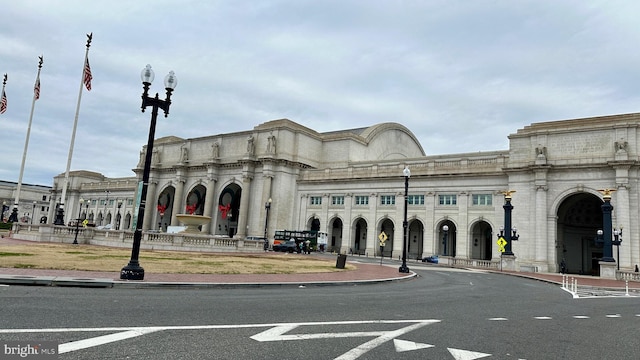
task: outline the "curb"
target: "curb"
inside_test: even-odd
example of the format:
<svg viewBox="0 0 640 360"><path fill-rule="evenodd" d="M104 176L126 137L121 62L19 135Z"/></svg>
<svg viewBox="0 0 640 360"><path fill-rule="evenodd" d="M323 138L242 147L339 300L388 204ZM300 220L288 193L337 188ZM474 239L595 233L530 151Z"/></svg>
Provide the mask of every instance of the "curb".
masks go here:
<svg viewBox="0 0 640 360"><path fill-rule="evenodd" d="M7 275L0 274L0 284L11 285L42 286L73 287L138 289L147 288L189 288L193 289L214 288L247 288L270 287L296 287L303 288L309 286L343 286L348 285L352 286L359 285L376 284L388 282L409 280L414 278L418 275L413 272L408 275L399 277L380 279L336 281L287 282L248 282L232 283L182 282L159 282L129 281L115 280L104 278L81 278L49 276Z"/></svg>

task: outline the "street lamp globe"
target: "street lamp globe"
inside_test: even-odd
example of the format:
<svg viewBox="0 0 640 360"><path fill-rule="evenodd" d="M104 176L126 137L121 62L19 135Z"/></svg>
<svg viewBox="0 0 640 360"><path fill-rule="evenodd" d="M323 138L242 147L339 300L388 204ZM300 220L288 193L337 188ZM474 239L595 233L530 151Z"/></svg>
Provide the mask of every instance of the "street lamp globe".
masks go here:
<svg viewBox="0 0 640 360"><path fill-rule="evenodd" d="M143 84L151 84L153 81L155 77L155 73L152 69L150 64L147 64L145 68L141 71L141 79Z"/></svg>
<svg viewBox="0 0 640 360"><path fill-rule="evenodd" d="M176 88L177 84L177 78L175 75L174 71L170 71L168 75L165 76L164 81L165 89L169 89L173 90Z"/></svg>

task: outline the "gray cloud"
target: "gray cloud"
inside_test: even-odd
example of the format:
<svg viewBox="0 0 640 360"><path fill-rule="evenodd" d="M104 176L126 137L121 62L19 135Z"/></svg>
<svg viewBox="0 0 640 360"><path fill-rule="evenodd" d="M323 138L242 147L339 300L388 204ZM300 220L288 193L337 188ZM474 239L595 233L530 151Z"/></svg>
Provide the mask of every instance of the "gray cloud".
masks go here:
<svg viewBox="0 0 640 360"><path fill-rule="evenodd" d="M71 169L95 170L111 177L130 176L148 136L149 113L140 113L140 70L149 62L157 73L151 91L163 93L162 78L173 69L179 78L169 117L159 119L156 137L171 135L187 138L247 130L270 119L287 118L322 132L392 121L402 123L415 133L428 155L508 149L507 135L532 122L547 121L637 111L638 64L640 56L636 46L640 34L634 17L640 6L628 1L389 1L385 0L175 1L157 0L123 1L26 0L4 4L0 36L0 73L8 73L8 111L0 116L2 163L0 179L17 182L18 178L39 56L44 55L41 98L36 103L23 182L50 185L53 176L65 171L82 70L86 33L95 34L89 54L93 75L93 91L83 92Z"/></svg>

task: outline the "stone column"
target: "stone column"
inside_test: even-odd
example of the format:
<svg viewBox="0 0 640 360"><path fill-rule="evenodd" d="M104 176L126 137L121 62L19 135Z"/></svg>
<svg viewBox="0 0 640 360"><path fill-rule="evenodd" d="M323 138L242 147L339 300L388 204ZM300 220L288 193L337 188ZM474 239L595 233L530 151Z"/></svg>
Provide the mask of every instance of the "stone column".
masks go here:
<svg viewBox="0 0 640 360"><path fill-rule="evenodd" d="M626 268L633 271L634 266L632 265L638 263L637 253L637 241L631 241L630 230L625 230L630 228L630 215L629 192L627 186L619 184L616 192L615 193L616 200L615 217L613 227L617 229L623 228L623 240L619 248L620 259L617 258L617 248L615 254L616 260L619 264L621 269ZM636 262L632 263L634 257Z"/></svg>
<svg viewBox="0 0 640 360"><path fill-rule="evenodd" d="M555 257L556 256L548 257L548 248L555 249L555 244L550 241L554 238L549 238L547 232L547 195L548 187L539 184L536 189L535 218L535 223L534 227L535 231L534 243L535 247L534 252L534 258L536 262L549 264L554 261Z"/></svg>
<svg viewBox="0 0 640 360"><path fill-rule="evenodd" d="M262 204L261 208L262 214L262 218L265 222L265 226L267 227L266 232L267 240L273 236L274 232L268 229L275 226L277 222L267 221L267 215L266 204L271 197L271 186L273 177L269 171L264 170L263 178L264 186L263 184ZM272 211L274 207L270 207L270 211L269 212L271 216L274 212Z"/></svg>
<svg viewBox="0 0 640 360"><path fill-rule="evenodd" d="M142 230L145 231L149 230L153 228L152 224L153 218L154 213L157 211L156 208L157 203L156 198L156 190L158 182L153 179L150 179L148 184L146 197L145 202L145 207Z"/></svg>
<svg viewBox="0 0 640 360"><path fill-rule="evenodd" d="M176 216L178 214L184 214L185 212L183 197L185 181L184 177L182 175L178 174L176 178L176 183L174 200L172 210L171 222L171 226L180 226L179 222Z"/></svg>
<svg viewBox="0 0 640 360"><path fill-rule="evenodd" d="M471 242L470 244L468 230L469 193L465 192L461 192L458 197L458 214L459 222L462 226L460 228L456 227L455 230L455 234L452 234L450 229L449 235L450 239L452 235L455 242L455 253L449 252L453 257L464 259L469 259ZM451 246L453 247L454 242L451 242Z"/></svg>
<svg viewBox="0 0 640 360"><path fill-rule="evenodd" d="M215 190L217 179L213 174L211 168L207 177L207 188L205 198L204 211L202 215L212 217L211 221L203 226L202 233L207 234L211 234L210 230L212 225L214 221L212 214L213 214L213 209L215 206Z"/></svg>
<svg viewBox="0 0 640 360"><path fill-rule="evenodd" d="M252 178L248 175L243 175L243 184L241 196L239 213L238 226L237 232L234 238L244 238L247 233L247 227L248 221L250 202L251 182Z"/></svg>

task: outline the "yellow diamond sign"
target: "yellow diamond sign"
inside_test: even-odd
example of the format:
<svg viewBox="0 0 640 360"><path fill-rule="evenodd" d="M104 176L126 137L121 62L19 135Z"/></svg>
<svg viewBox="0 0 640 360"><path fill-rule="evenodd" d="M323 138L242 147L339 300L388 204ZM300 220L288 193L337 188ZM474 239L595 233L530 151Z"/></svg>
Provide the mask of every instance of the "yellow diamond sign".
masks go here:
<svg viewBox="0 0 640 360"><path fill-rule="evenodd" d="M506 240L502 237L500 237L497 241L497 243L499 247L503 247L507 244Z"/></svg>

